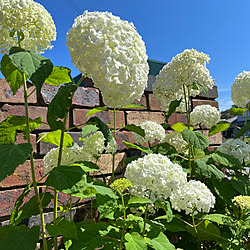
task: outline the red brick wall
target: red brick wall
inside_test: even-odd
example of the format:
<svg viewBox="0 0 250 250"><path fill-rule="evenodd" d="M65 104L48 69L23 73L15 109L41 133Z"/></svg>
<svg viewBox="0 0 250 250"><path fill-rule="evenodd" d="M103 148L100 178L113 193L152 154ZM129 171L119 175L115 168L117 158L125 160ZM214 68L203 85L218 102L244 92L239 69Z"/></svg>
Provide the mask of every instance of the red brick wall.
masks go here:
<svg viewBox="0 0 250 250"><path fill-rule="evenodd" d="M22 191L26 184L26 179L31 180L29 161L27 161L17 168L14 175L8 177L0 183L0 222L9 216L15 201ZM127 109L122 109L117 112L117 118L116 122L119 129L120 124L124 126L131 123L138 124L146 120L151 120L160 123L164 122L164 114L160 108L160 103L153 98L152 93L148 87L139 103L143 104L146 107L142 109L135 108ZM89 117L85 118L86 113L93 108L99 106L105 106L99 90L94 88L90 79L88 79L88 87L80 87L75 94L67 123L67 127L71 127L86 122ZM6 80L0 79L0 122L4 120L9 115L25 115L23 93L23 88L20 88L14 97ZM28 98L30 118L36 118L41 116L46 123L46 119L47 107L50 102L57 91L59 87L47 85L44 85L40 96L37 100L36 91ZM43 175L43 164L42 157L54 146L40 141L36 146L36 141L39 135L43 132L49 132L49 126L43 125L32 132L31 139L34 145L34 154L36 170L36 176L38 181ZM210 104L218 108L218 102L213 99L218 98L216 86L210 93L209 98L201 94L192 100L192 107L203 104ZM117 141L120 149L124 148L123 140L133 142L132 133L125 131L121 131L117 133ZM103 155L99 160L100 167L103 169L103 173L107 174L111 172L111 159L110 155ZM108 111L104 111L96 114L100 119L106 123L110 123L109 127L113 129L113 117L112 108ZM169 121L170 125L179 122L186 122L186 117L182 114L170 116ZM125 156L123 152L116 157L116 170L118 174L124 167L122 161ZM222 140L221 133L209 138L211 145L211 149L220 144ZM75 141L80 144L79 139L81 136L81 127L69 133ZM21 135L18 135L17 142L19 143L24 141ZM28 90L30 94L34 88L30 85ZM209 131L205 131L206 135Z"/></svg>

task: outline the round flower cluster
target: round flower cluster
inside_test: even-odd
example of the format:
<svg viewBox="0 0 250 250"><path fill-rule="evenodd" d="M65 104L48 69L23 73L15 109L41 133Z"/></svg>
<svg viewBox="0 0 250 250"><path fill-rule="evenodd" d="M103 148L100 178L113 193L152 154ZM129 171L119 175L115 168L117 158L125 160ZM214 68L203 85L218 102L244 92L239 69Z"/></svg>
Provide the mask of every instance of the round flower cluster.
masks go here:
<svg viewBox="0 0 250 250"><path fill-rule="evenodd" d="M83 146L84 151L92 155L97 156L103 152L105 149L107 153L112 153L116 152L118 146L117 145L117 144L113 137L112 139L107 145L107 147L105 147L105 138L102 132L101 131L97 131L97 132L87 137L84 142L84 148Z"/></svg>
<svg viewBox="0 0 250 250"><path fill-rule="evenodd" d="M180 165L172 163L169 158L160 154L150 154L131 162L128 164L126 169L125 176L128 180L130 180L134 188L130 190L131 194L137 196L141 196L149 198L153 201L160 199L166 199L170 196L172 192L180 186L185 184L187 181L186 173L185 173Z"/></svg>
<svg viewBox="0 0 250 250"><path fill-rule="evenodd" d="M245 142L240 139L229 139L229 140L223 143L219 146L217 150L223 153L234 156L236 158L242 163L244 158L245 162L246 162L250 161L250 145L245 143Z"/></svg>
<svg viewBox="0 0 250 250"><path fill-rule="evenodd" d="M244 108L249 100L250 100L250 72L243 71L243 72L238 75L235 79L234 83L231 88L231 98L234 103L238 106Z"/></svg>
<svg viewBox="0 0 250 250"><path fill-rule="evenodd" d="M241 195L234 197L235 198L231 201L233 202L235 206L240 207L241 210L245 209L250 211L250 196L244 196Z"/></svg>
<svg viewBox="0 0 250 250"><path fill-rule="evenodd" d="M120 178L122 179L118 179L113 182L110 186L110 187L121 195L130 188L134 187L133 186L131 182L125 178Z"/></svg>
<svg viewBox="0 0 250 250"><path fill-rule="evenodd" d="M151 121L145 121L139 125L144 131L145 132L145 136L143 137L135 133L133 133L133 137L134 143L138 144L151 143L151 144L155 142L155 140L161 141L165 136L165 131L163 127L159 124L155 122Z"/></svg>
<svg viewBox="0 0 250 250"><path fill-rule="evenodd" d="M192 125L199 125L203 127L205 127L209 129L218 123L220 119L220 112L218 111L216 107L212 107L211 105L199 105L194 108L190 115L190 121Z"/></svg>
<svg viewBox="0 0 250 250"><path fill-rule="evenodd" d="M215 198L214 196L205 184L204 184L199 181L191 180L182 186L178 189L174 190L170 198L171 203L172 207L173 208L179 211L183 210L188 214L192 213L197 215L198 211L208 213L210 209L214 207L215 202Z"/></svg>
<svg viewBox="0 0 250 250"><path fill-rule="evenodd" d="M36 53L43 53L47 48L52 49L51 42L56 40L56 29L55 25L51 16L44 7L40 4L31 0L2 0L0 6L0 52L4 54L9 52L10 48L14 46L18 46L18 37L17 32L23 32L24 38L21 42L21 47L28 50L32 51ZM10 32L14 34L14 36L10 36Z"/></svg>
<svg viewBox="0 0 250 250"><path fill-rule="evenodd" d="M165 135L164 140L163 138L162 143L166 142L175 147L176 151L179 153L188 154L188 144L183 138L181 133L177 131L175 131Z"/></svg>
<svg viewBox="0 0 250 250"><path fill-rule="evenodd" d="M177 55L172 59L170 63L166 64L162 69L158 75L155 82L153 84L153 94L156 99L160 101L163 110L168 110L170 103L175 100L179 100L183 97L181 105L176 109L180 111L185 111L184 98L184 87L185 89L186 95L195 96L201 91L193 88L194 83L197 83L211 89L214 85L214 81L210 75L209 71L206 67L206 63L210 60L209 56L201 52L199 52L193 49L186 49L181 53Z"/></svg>
<svg viewBox="0 0 250 250"><path fill-rule="evenodd" d="M76 144L74 144L74 146L70 148L64 148L62 152L61 166L62 165L67 165L75 163L73 162L84 161L93 161L94 159L92 155L88 153L83 150L83 147L80 147ZM49 151L45 156L43 160L44 160L44 173L46 174L51 171L54 167L57 167L58 162L59 148L58 146L58 148L54 148Z"/></svg>
<svg viewBox="0 0 250 250"><path fill-rule="evenodd" d="M67 45L69 49L72 63L78 70L92 79L96 87L100 89L105 100L110 106L119 107L130 104L136 99L140 99L146 86L149 69L148 65L145 45L141 37L137 32L133 24L122 20L108 12L90 12L86 11L81 15L76 18L72 27L67 34Z"/></svg>

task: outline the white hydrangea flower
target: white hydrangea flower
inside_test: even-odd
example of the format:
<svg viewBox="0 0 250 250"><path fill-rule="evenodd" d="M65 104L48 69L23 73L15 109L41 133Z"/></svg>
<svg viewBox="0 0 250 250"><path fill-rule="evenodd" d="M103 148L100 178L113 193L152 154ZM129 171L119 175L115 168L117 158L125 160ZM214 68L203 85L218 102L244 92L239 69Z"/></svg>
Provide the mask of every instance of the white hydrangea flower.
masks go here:
<svg viewBox="0 0 250 250"><path fill-rule="evenodd" d="M184 97L184 92L183 87L185 88L186 94L190 93L190 96L196 96L201 91L192 89L194 83L198 83L208 88L212 89L214 82L210 75L209 71L206 67L206 63L210 60L209 56L201 52L199 52L193 49L186 49L181 53L177 55L172 59L170 63L166 64L162 69L156 78L156 80L153 84L153 94L156 99L160 101L162 110L167 111L171 102L175 100L179 100ZM176 110L186 112L183 98L181 105Z"/></svg>
<svg viewBox="0 0 250 250"><path fill-rule="evenodd" d="M119 107L130 104L136 99L140 99L146 86L149 69L148 65L145 45L141 37L137 32L133 24L122 20L108 12L90 12L86 11L81 15L76 18L72 27L67 34L67 45L69 49L72 63L78 70L92 79L96 87L100 89L105 100L110 106Z"/></svg>
<svg viewBox="0 0 250 250"><path fill-rule="evenodd" d="M115 153L117 151L118 147L118 146L115 139L114 140L113 136L110 142L109 141L105 149L106 153Z"/></svg>
<svg viewBox="0 0 250 250"><path fill-rule="evenodd" d="M200 125L209 129L215 125L220 121L220 113L216 107L212 107L211 105L199 105L194 108L190 115L190 121L192 125Z"/></svg>
<svg viewBox="0 0 250 250"><path fill-rule="evenodd" d="M40 4L31 0L1 0L0 9L0 53L8 53L11 47L18 46L17 39L17 33L15 33L14 37L10 37L10 31L22 31L24 35L24 39L21 43L22 48L32 51L36 53L43 53L47 48L52 49L51 42L56 40L56 29L55 25L51 16L45 8Z"/></svg>
<svg viewBox="0 0 250 250"><path fill-rule="evenodd" d="M175 147L175 148L178 153L188 154L188 144L183 138L181 132L175 131L165 135L164 140L163 138L162 143L166 142Z"/></svg>
<svg viewBox="0 0 250 250"><path fill-rule="evenodd" d="M62 152L61 166L62 165L68 165L78 161L93 161L94 157L83 150L83 147L79 147L77 144L73 144L75 145L69 148L64 148ZM54 167L57 167L58 162L59 148L58 146L58 148L54 148L49 151L45 156L43 160L44 160L44 173L46 174L51 171Z"/></svg>
<svg viewBox="0 0 250 250"><path fill-rule="evenodd" d="M151 121L145 121L139 125L143 130L144 128L145 136L144 138L136 133L133 133L133 137L134 143L139 144L149 143L153 144L156 140L161 141L165 136L165 131L163 127L159 124L155 122Z"/></svg>
<svg viewBox="0 0 250 250"><path fill-rule="evenodd" d="M150 154L131 162L128 164L126 169L125 176L128 180L130 180L134 188L130 189L133 195L147 197L154 201L158 199L167 199L175 189L187 182L187 176L180 165L172 163L169 158L160 154Z"/></svg>
<svg viewBox="0 0 250 250"><path fill-rule="evenodd" d="M213 208L215 203L215 198L214 196L205 184L195 180L190 180L189 182L182 186L178 189L174 190L170 198L171 203L172 207L178 211L184 210L187 214L194 213L192 214L197 214L198 212L196 211L207 213L209 212L210 208Z"/></svg>
<svg viewBox="0 0 250 250"><path fill-rule="evenodd" d="M245 162L246 162L250 161L250 145L246 143L240 139L230 139L220 145L217 150L223 153L234 156L236 158L242 163L244 158Z"/></svg>
<svg viewBox="0 0 250 250"><path fill-rule="evenodd" d="M234 83L231 87L231 98L234 103L238 106L244 108L249 100L250 100L250 72L248 72L244 71L238 75L235 79Z"/></svg>

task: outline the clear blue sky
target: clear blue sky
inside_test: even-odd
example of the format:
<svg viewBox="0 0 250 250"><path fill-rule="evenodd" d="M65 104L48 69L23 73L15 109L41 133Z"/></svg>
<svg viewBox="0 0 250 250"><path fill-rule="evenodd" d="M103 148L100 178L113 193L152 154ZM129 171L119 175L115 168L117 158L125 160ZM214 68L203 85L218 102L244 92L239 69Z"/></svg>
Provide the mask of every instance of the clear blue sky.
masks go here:
<svg viewBox="0 0 250 250"><path fill-rule="evenodd" d="M211 74L214 79L219 91L219 102L220 110L224 110L232 106L231 97L231 86L236 76L244 70L249 72L250 68L250 0L244 0L177 0L128 0L124 1L120 0L36 0L40 3L51 13L57 28L57 41L53 43L54 47L51 51L46 52L44 56L49 57L56 66L66 66L72 69L72 77L78 75L79 71L75 69L71 62L68 50L66 46L66 37L67 31L71 28L75 18L86 10L91 11L109 11L123 19L133 22L139 33L145 42L149 58L160 61L168 62L177 54L188 48L193 48L210 55L211 60L208 66Z"/></svg>

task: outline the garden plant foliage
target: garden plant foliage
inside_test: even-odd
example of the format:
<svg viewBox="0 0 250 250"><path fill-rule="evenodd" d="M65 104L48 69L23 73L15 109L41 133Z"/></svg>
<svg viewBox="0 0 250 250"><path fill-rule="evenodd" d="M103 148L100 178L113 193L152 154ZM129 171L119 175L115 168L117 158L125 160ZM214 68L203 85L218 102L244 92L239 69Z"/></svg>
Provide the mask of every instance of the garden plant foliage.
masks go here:
<svg viewBox="0 0 250 250"><path fill-rule="evenodd" d="M217 109L206 106L191 111L190 97L213 87L213 81L206 66L210 56L192 49L179 54L161 70L153 87L155 97L160 101L166 116L166 122L162 125L148 120L137 126L132 124L120 129L116 123L116 111L120 108L139 107L129 102L141 97L147 80L148 70L145 45L133 25L107 12L86 12L75 20L73 27L68 33L67 42L75 66L81 70L83 75L77 84L73 81L68 68L54 66L50 60L38 54L50 47L50 42L55 39L55 30L53 21L45 9L33 1L6 0L0 7L0 24L2 28L0 40L0 49L4 55L1 62L1 70L14 94L23 85L26 116L10 116L0 123L0 182L12 174L19 165L30 159L32 179L16 202L8 225L0 227L0 247L4 249L34 249L42 236L41 248L47 250L52 248L57 249L57 236L62 235L65 247L70 250L89 249L201 249L249 249L250 215L250 193L249 184L250 150L249 139L245 135L249 128L246 118L245 126L237 134L236 138L228 141L212 152L208 151L209 143L208 137L196 130L197 126L209 128L209 137L224 130L231 125L220 121ZM78 146L66 131L66 122L74 94L87 73L93 77L109 106L96 108L89 112L88 116L104 110L112 109L114 114L114 129L112 130L102 121L96 117L89 118L82 130L83 147ZM33 149L30 138L30 132L44 123L40 117L33 119L29 118L27 96L27 79L35 85L38 96L43 84L62 85L48 107L47 120L52 132L40 136L38 140L57 145L44 158L46 181L42 186L44 191L39 193L40 181L36 179L34 170ZM124 178L114 179L114 164L117 151L116 134L118 130L128 130L134 133L134 143L124 141L128 151L132 148L137 151L138 155L124 160L127 165ZM108 181L104 176L103 181L96 177L101 171L96 163L102 153L111 153L113 157L112 176ZM80 222L73 222L71 209L85 198L90 198L91 202L88 219ZM179 123L172 126L174 133L167 135L164 128L171 126L167 123L169 116L180 110L187 115L187 124ZM245 72L237 78L234 87L235 94L241 91L246 95L250 88L250 74ZM18 15L14 10L17 4L22 11L28 11L32 18L24 14L19 17L23 22L23 26L11 26L10 15ZM32 30L36 24L36 14L40 11L39 18L43 19L42 12L48 17L39 28L41 30L40 45L31 39L37 39L39 32L33 34ZM54 207L54 221L50 224L46 224L43 210L53 201ZM29 228L19 223L34 215L40 215L41 225ZM58 205L58 195L61 191L71 197L64 205ZM15 145L17 130L22 132L27 143ZM47 29L54 34L46 36L46 22L50 22ZM24 200L34 191L35 195L24 204ZM9 46L4 47L2 41L4 35ZM69 210L70 216L69 221L64 216ZM77 203L72 203L72 197L78 198ZM245 89L236 89L241 84ZM240 107L248 104L240 102ZM79 40L75 39L75 35L79 35Z"/></svg>

